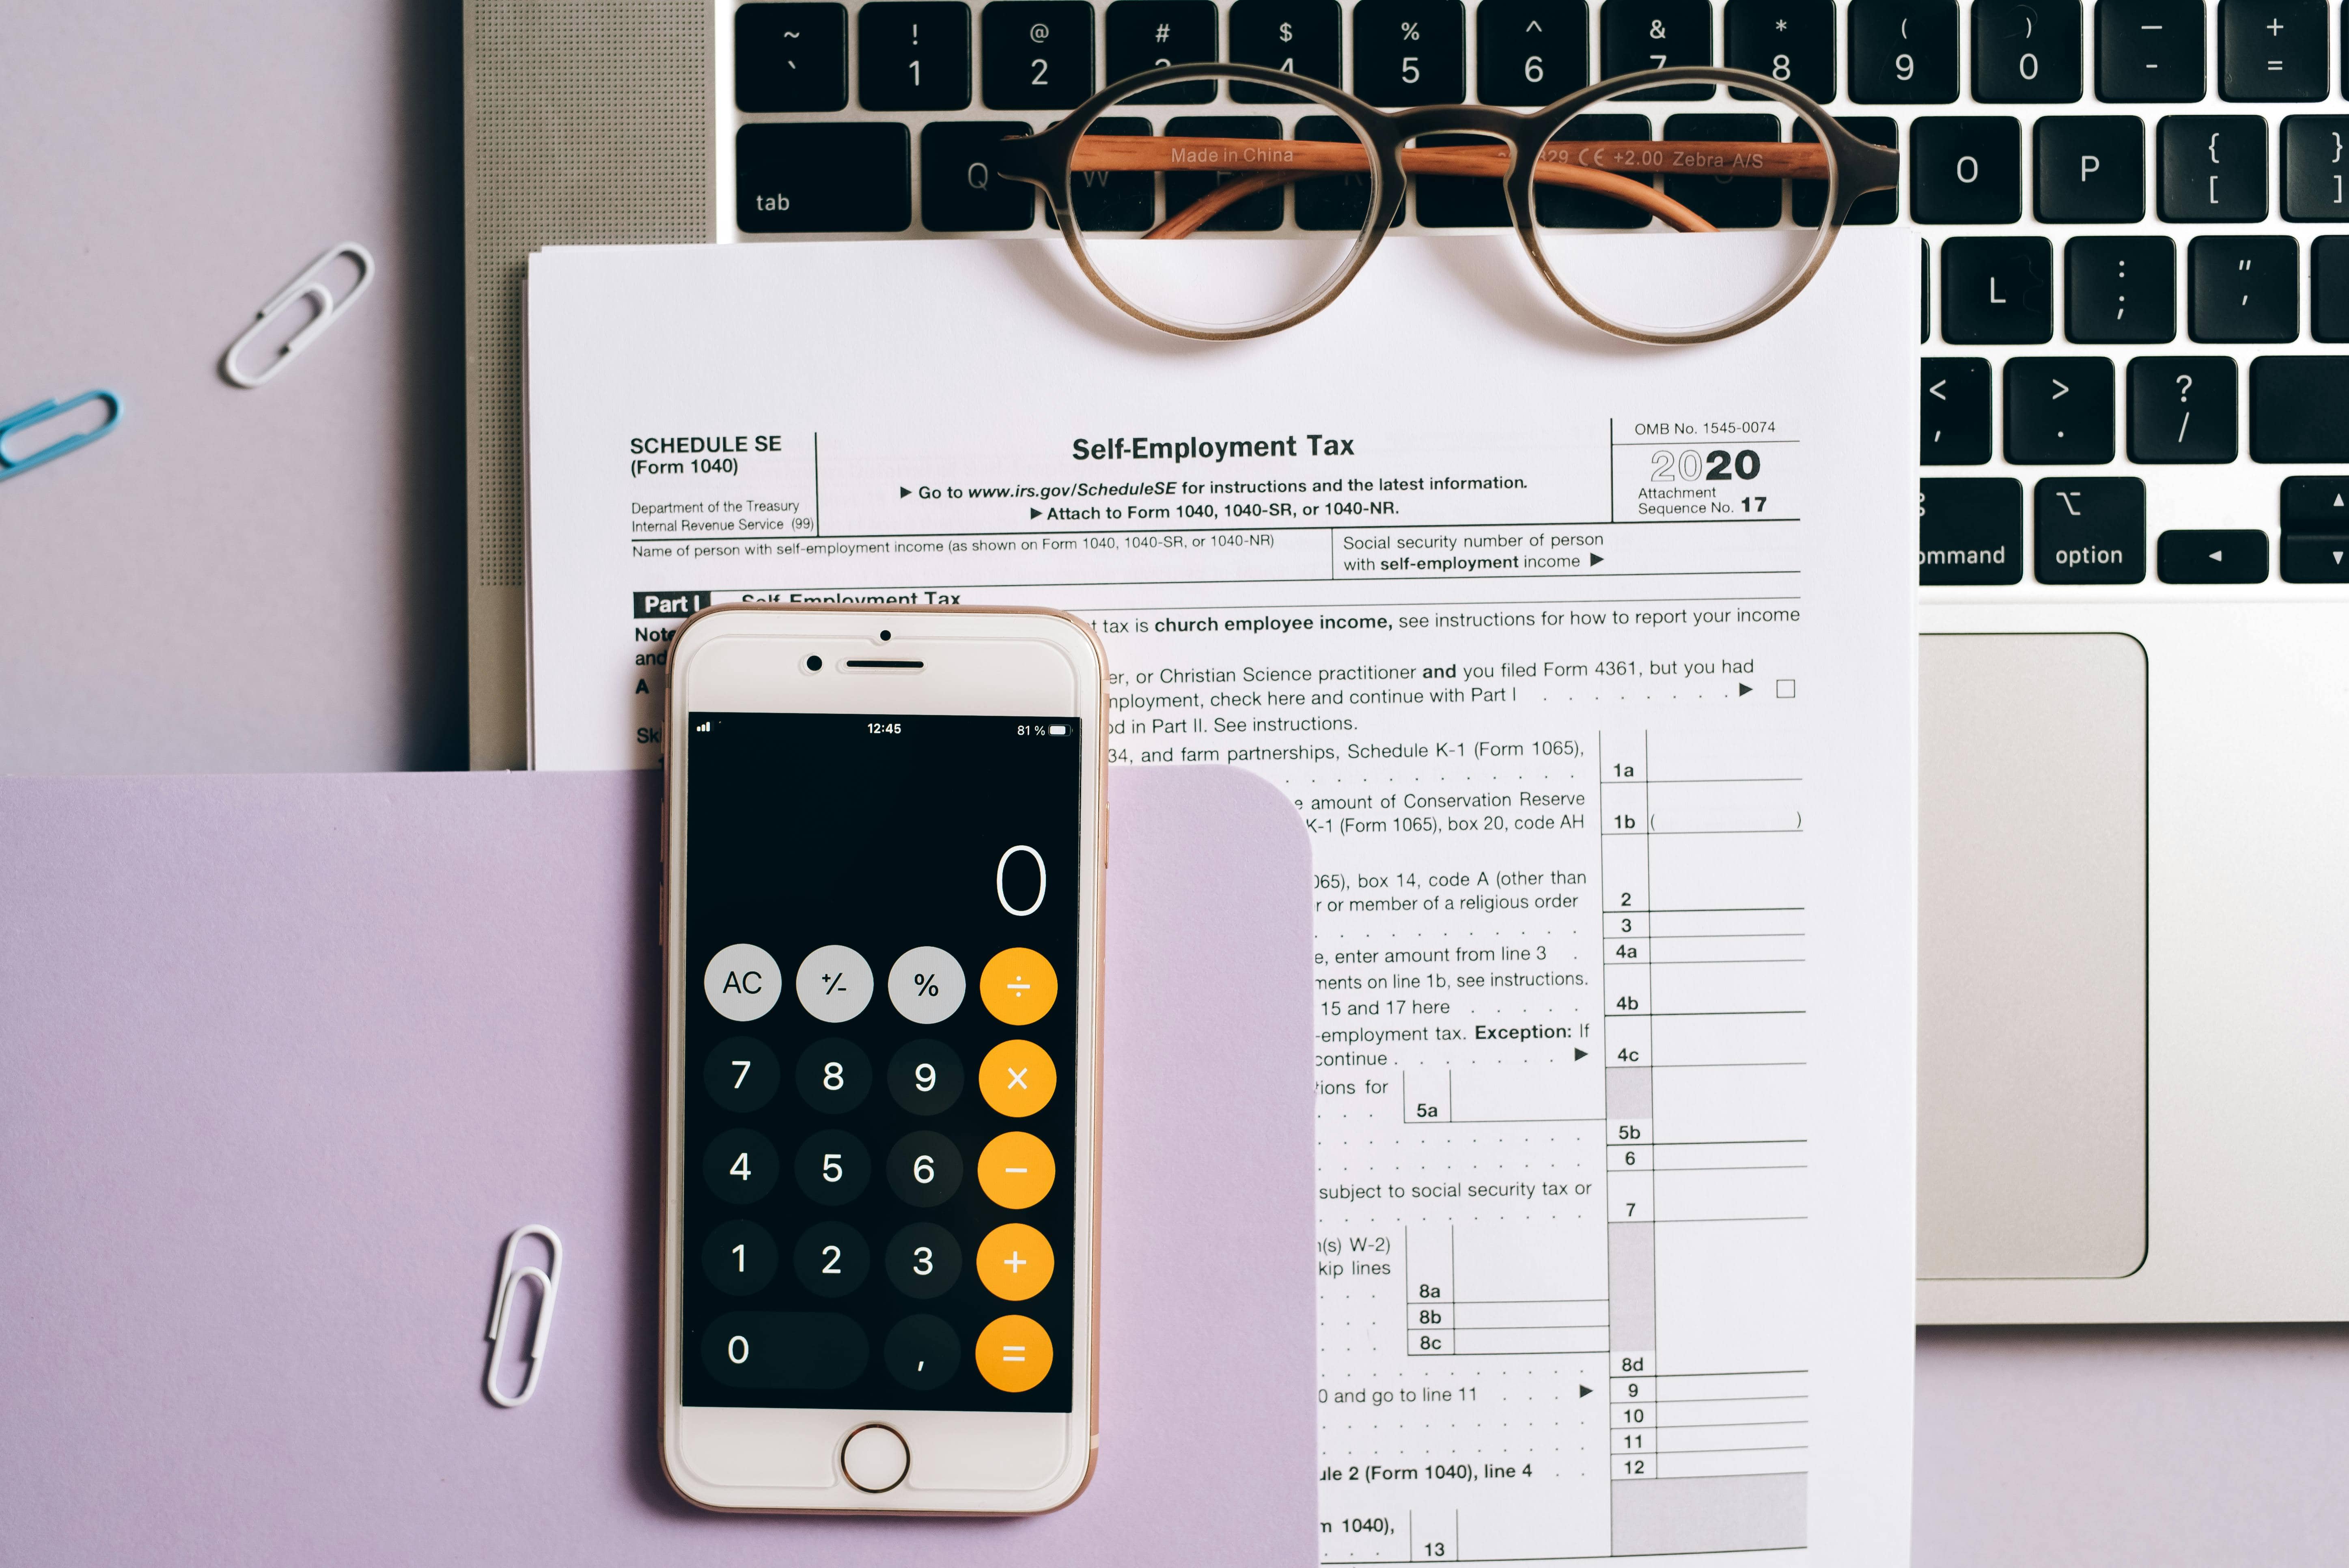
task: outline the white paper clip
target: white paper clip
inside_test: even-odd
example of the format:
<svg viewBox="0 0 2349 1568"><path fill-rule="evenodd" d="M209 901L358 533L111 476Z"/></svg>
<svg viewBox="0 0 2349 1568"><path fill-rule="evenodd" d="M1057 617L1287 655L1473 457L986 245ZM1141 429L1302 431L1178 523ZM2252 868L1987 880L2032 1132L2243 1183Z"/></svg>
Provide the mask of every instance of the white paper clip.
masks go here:
<svg viewBox="0 0 2349 1568"><path fill-rule="evenodd" d="M346 242L327 251L261 309L254 323L230 346L222 362L222 374L233 383L243 388L257 388L275 376L339 318L367 289L376 266L368 251L357 242ZM238 367L238 357L280 313L303 298L310 299L318 314L286 341L264 370L251 376ZM338 301L318 278L338 258L348 255L358 264L357 282Z"/></svg>
<svg viewBox="0 0 2349 1568"><path fill-rule="evenodd" d="M509 1236L502 1250L499 1281L487 1334L491 1347L483 1387L491 1400L502 1408L512 1408L530 1399L541 1373L562 1266L562 1244L554 1232L544 1226L532 1225L518 1229ZM520 1389L510 1397L499 1388L498 1375L515 1285L524 1279L535 1281L540 1295L536 1316L527 1352L527 1369ZM523 1238L533 1235L543 1238L549 1250L549 1264L544 1271L534 1266L514 1269L514 1251Z"/></svg>

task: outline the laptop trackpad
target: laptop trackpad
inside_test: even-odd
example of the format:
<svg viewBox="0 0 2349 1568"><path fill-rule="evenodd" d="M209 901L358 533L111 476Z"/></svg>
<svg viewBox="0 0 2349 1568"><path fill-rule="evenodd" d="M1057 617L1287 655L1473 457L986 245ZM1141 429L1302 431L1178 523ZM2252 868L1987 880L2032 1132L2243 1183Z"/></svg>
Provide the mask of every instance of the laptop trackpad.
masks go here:
<svg viewBox="0 0 2349 1568"><path fill-rule="evenodd" d="M1919 1086L1919 1274L1924 1278L2115 1277L2133 1273L2145 1257L2147 1220L2147 662L2141 644L2122 634L1925 635L1920 645L1920 1015Z"/></svg>

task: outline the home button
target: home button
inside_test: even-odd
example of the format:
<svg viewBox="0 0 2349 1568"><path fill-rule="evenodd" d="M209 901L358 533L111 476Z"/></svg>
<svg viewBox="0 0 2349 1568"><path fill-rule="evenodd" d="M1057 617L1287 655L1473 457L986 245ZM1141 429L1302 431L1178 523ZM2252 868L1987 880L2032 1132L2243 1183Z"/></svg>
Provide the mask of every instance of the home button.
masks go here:
<svg viewBox="0 0 2349 1568"><path fill-rule="evenodd" d="M886 1425L868 1424L853 1430L844 1441L841 1454L842 1468L849 1481L859 1490L870 1493L886 1492L901 1484L909 1468L909 1449L902 1436Z"/></svg>

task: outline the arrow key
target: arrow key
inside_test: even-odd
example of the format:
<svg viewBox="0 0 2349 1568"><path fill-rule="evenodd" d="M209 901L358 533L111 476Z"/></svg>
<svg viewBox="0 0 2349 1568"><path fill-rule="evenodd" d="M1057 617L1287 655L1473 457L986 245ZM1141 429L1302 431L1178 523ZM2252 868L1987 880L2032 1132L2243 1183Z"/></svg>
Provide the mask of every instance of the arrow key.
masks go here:
<svg viewBox="0 0 2349 1568"><path fill-rule="evenodd" d="M2261 530L2169 530L2158 536L2157 562L2159 578L2163 583L2192 584L2252 583L2263 582L2269 577L2269 540Z"/></svg>
<svg viewBox="0 0 2349 1568"><path fill-rule="evenodd" d="M2282 578L2288 583L2349 583L2349 534L2319 534L2287 531L2282 542Z"/></svg>

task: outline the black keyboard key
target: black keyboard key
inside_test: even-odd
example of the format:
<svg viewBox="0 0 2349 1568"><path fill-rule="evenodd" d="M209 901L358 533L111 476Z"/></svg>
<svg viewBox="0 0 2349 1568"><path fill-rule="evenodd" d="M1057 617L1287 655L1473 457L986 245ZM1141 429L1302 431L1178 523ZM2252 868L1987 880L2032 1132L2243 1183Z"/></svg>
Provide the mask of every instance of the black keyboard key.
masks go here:
<svg viewBox="0 0 2349 1568"><path fill-rule="evenodd" d="M2157 570L2162 583L2184 584L2240 584L2263 583L2269 576L2269 540L2263 530L2168 530L2159 534L2157 545Z"/></svg>
<svg viewBox="0 0 2349 1568"><path fill-rule="evenodd" d="M749 4L739 6L734 15L735 98L737 107L745 113L841 111L848 104L846 8L841 4Z"/></svg>
<svg viewBox="0 0 2349 1568"><path fill-rule="evenodd" d="M2282 209L2288 221L2349 222L2349 185L2344 185L2344 176L2349 176L2349 116L2292 116L2284 119L2281 138L2282 164Z"/></svg>
<svg viewBox="0 0 2349 1568"><path fill-rule="evenodd" d="M2034 214L2042 223L2138 222L2145 217L2143 121L2135 116L2049 117L2041 118L2034 123Z"/></svg>
<svg viewBox="0 0 2349 1568"><path fill-rule="evenodd" d="M2224 463L2237 457L2237 367L2234 359L2222 357L2145 357L2131 361L2128 370L2128 457L2138 463Z"/></svg>
<svg viewBox="0 0 2349 1568"><path fill-rule="evenodd" d="M1112 83L1144 71L1172 65L1215 61L1217 57L1219 18L1213 0L1112 0L1103 15L1107 79ZM1206 103L1216 98L1217 83L1207 80L1175 84L1133 96L1123 101L1130 103Z"/></svg>
<svg viewBox="0 0 2349 1568"><path fill-rule="evenodd" d="M1310 77L1332 86L1341 85L1342 14L1338 0L1232 0L1227 19L1230 59ZM1299 102L1298 96L1282 89L1234 82L1230 94L1237 102Z"/></svg>
<svg viewBox="0 0 2349 1568"><path fill-rule="evenodd" d="M2098 98L2108 102L2192 102L2204 97L2204 0L2099 0L2095 11L2097 39L2096 89Z"/></svg>
<svg viewBox="0 0 2349 1568"><path fill-rule="evenodd" d="M1942 224L2013 223L2021 218L2022 178L2020 124L2013 117L1920 117L1911 121L1913 149L1909 160L1911 214L1918 222Z"/></svg>
<svg viewBox="0 0 2349 1568"><path fill-rule="evenodd" d="M1373 105L1392 108L1461 103L1465 98L1465 17L1461 0L1359 0L1352 13L1354 95Z"/></svg>
<svg viewBox="0 0 2349 1568"><path fill-rule="evenodd" d="M2258 356L2251 366L2251 458L2261 463L2349 464L2349 356Z"/></svg>
<svg viewBox="0 0 2349 1568"><path fill-rule="evenodd" d="M1156 177L1148 171L1083 170L1071 173L1070 196L1080 229L1086 232L1143 232L1156 224ZM1092 122L1087 133L1106 136L1146 136L1152 134L1151 121L1142 117L1102 116ZM1046 221L1057 229L1058 219L1047 202Z"/></svg>
<svg viewBox="0 0 2349 1568"><path fill-rule="evenodd" d="M2159 216L2166 222L2252 222L2267 216L2266 121L2255 116L2171 116L2160 120L2158 135L2159 163Z"/></svg>
<svg viewBox="0 0 2349 1568"><path fill-rule="evenodd" d="M1958 95L1958 16L1955 0L1849 0L1849 98L1859 103L1931 104L1954 102Z"/></svg>
<svg viewBox="0 0 2349 1568"><path fill-rule="evenodd" d="M2083 96L2081 0L1975 0L1972 8L1972 98L1985 103L2071 103Z"/></svg>
<svg viewBox="0 0 2349 1568"><path fill-rule="evenodd" d="M2011 585L2021 582L2023 548L2023 504L2020 480L2009 478L1956 479L1922 479L1920 489L1920 584L1923 586Z"/></svg>
<svg viewBox="0 0 2349 1568"><path fill-rule="evenodd" d="M926 230L942 232L1021 231L1033 226L1036 188L1021 181L995 176L988 153L1006 138L1030 134L1034 127L1024 121L936 121L922 128L920 141L922 223Z"/></svg>
<svg viewBox="0 0 2349 1568"><path fill-rule="evenodd" d="M1600 12L1601 77L1606 77L1667 66L1713 64L1713 17L1709 0L1605 0ZM1713 97L1712 87L1700 84L1651 89L1633 96L1640 98L1697 99Z"/></svg>
<svg viewBox="0 0 2349 1568"><path fill-rule="evenodd" d="M2339 476L2298 476L2283 479L2280 487L2280 523L2284 532L2305 531L2349 534L2349 480Z"/></svg>
<svg viewBox="0 0 2349 1568"><path fill-rule="evenodd" d="M2313 534L2287 534L2281 542L2281 574L2284 581L2294 583L2349 583L2349 533L2329 535Z"/></svg>
<svg viewBox="0 0 2349 1568"><path fill-rule="evenodd" d="M2220 96L2234 101L2317 101L2326 97L2329 86L2329 21L2325 0L2219 0Z"/></svg>
<svg viewBox="0 0 2349 1568"><path fill-rule="evenodd" d="M857 14L858 101L868 111L898 111L966 108L971 102L971 22L969 6L957 0L869 0Z"/></svg>
<svg viewBox="0 0 2349 1568"><path fill-rule="evenodd" d="M2176 250L2174 241L2159 234L2071 239L2066 244L2066 338L2076 343L2114 344L2158 344L2176 338Z"/></svg>
<svg viewBox="0 0 2349 1568"><path fill-rule="evenodd" d="M1664 191L1721 229L1770 227L1779 222L1784 181L1746 178L1698 175L1665 177ZM1780 125L1774 114L1685 113L1668 117L1664 126L1665 140L1776 142Z"/></svg>
<svg viewBox="0 0 2349 1568"><path fill-rule="evenodd" d="M1729 0L1724 17L1724 57L1727 64L1785 82L1823 104L1835 98L1837 79L1835 13L1832 0ZM1732 97L1751 98L1762 96L1733 88Z"/></svg>
<svg viewBox="0 0 2349 1568"><path fill-rule="evenodd" d="M2039 583L2064 585L2123 584L2141 583L2145 576L2145 485L2139 478L2098 478L2042 479L2033 489L2034 551L2033 575Z"/></svg>
<svg viewBox="0 0 2349 1568"><path fill-rule="evenodd" d="M2311 334L2317 341L2331 343L2349 342L2349 235L2325 235L2313 240L2311 249Z"/></svg>
<svg viewBox="0 0 2349 1568"><path fill-rule="evenodd" d="M837 233L903 232L912 225L910 137L905 125L886 122L750 123L739 129L736 139L738 228L752 233Z"/></svg>
<svg viewBox="0 0 2349 1568"><path fill-rule="evenodd" d="M1846 219L1847 225L1889 225L1899 221L1899 193L1897 189L1868 192L1855 201ZM1794 221L1804 227L1816 227L1824 218L1826 191L1824 181L1798 181L1790 182ZM1838 121L1851 133L1868 142L1897 150L1900 144L1898 121L1889 117L1864 116L1837 116ZM1793 141L1814 142L1817 139L1806 120L1793 120Z"/></svg>
<svg viewBox="0 0 2349 1568"><path fill-rule="evenodd" d="M1300 229L1317 231L1358 232L1366 225L1371 181L1367 173L1319 176L1296 181L1296 222ZM1344 119L1331 114L1301 117L1296 124L1295 139L1359 143L1360 139Z"/></svg>
<svg viewBox="0 0 2349 1568"><path fill-rule="evenodd" d="M1930 340L1931 263L1931 249L1930 241L1920 240L1920 345Z"/></svg>
<svg viewBox="0 0 2349 1568"><path fill-rule="evenodd" d="M2194 341L2208 343L2287 343L2299 335L2298 242L2290 235L2227 235L2198 237L2189 249L2189 335Z"/></svg>
<svg viewBox="0 0 2349 1568"><path fill-rule="evenodd" d="M1945 342L1968 345L2045 343L2053 336L2052 245L2045 237L1953 238L1943 243L1941 263L1941 332Z"/></svg>
<svg viewBox="0 0 2349 1568"><path fill-rule="evenodd" d="M2349 480L2335 477L2295 477L2283 480L2281 489L2281 574L2286 582L2349 583Z"/></svg>
<svg viewBox="0 0 2349 1568"><path fill-rule="evenodd" d="M1508 227L1511 222L1502 180L1446 176L1416 176L1411 182L1416 192L1418 222L1427 228ZM1427 147L1498 145L1488 137L1463 134L1440 134L1419 138L1417 145Z"/></svg>
<svg viewBox="0 0 2349 1568"><path fill-rule="evenodd" d="M2115 449L2113 362L2105 358L2043 358L2020 356L2009 359L2004 369L2005 457L2013 464L2082 465L2111 462Z"/></svg>
<svg viewBox="0 0 2349 1568"><path fill-rule="evenodd" d="M1588 81L1588 9L1585 0L1484 0L1476 8L1477 98L1485 104L1543 108Z"/></svg>
<svg viewBox="0 0 2349 1568"><path fill-rule="evenodd" d="M1985 358L1929 357L1920 360L1920 464L1927 466L1970 466L1990 461L1992 424L1990 366Z"/></svg>
<svg viewBox="0 0 2349 1568"><path fill-rule="evenodd" d="M1178 116L1166 120L1164 133L1168 136L1281 140L1282 128L1277 116ZM1207 221L1204 228L1210 231L1263 232L1281 228L1286 210L1286 188L1277 185L1240 199ZM1226 182L1244 176L1233 172L1169 173L1164 176L1166 211L1171 217Z"/></svg>
<svg viewBox="0 0 2349 1568"><path fill-rule="evenodd" d="M1074 108L1094 92L1094 11L1089 0L992 0L980 12L981 88L988 108L1002 109L1044 109Z"/></svg>
<svg viewBox="0 0 2349 1568"><path fill-rule="evenodd" d="M1542 226L1555 228L1641 229L1651 221L1646 211L1603 195L1555 185L1537 185L1535 189L1537 222ZM1558 131L1559 140L1642 140L1653 138L1652 121L1642 114L1592 114L1574 117Z"/></svg>

